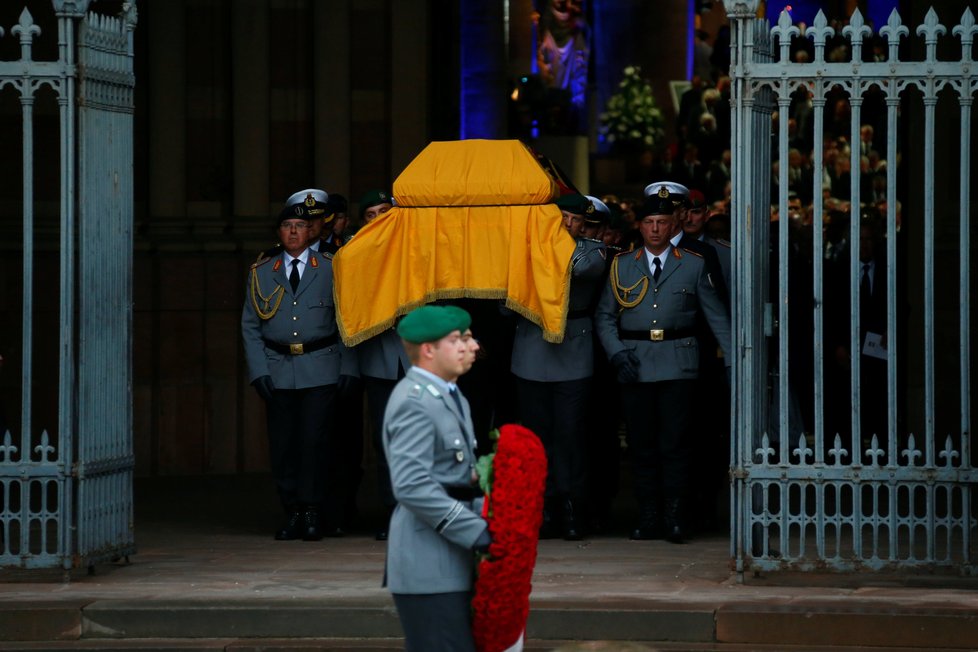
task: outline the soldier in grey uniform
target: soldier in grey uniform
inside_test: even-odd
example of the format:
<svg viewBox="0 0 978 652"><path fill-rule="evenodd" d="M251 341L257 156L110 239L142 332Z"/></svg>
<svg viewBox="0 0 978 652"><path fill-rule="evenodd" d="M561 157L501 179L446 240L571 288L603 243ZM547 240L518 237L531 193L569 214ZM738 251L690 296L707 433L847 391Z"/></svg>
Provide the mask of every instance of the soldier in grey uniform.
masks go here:
<svg viewBox="0 0 978 652"><path fill-rule="evenodd" d="M669 239L678 228L674 201L664 187L646 199L639 216L644 247L615 257L595 315L595 328L622 384L622 397L635 494L640 508L639 522L630 537L636 540L660 537L659 503L662 499L664 534L670 542L684 541L684 507L690 479L690 443L687 436L699 363L699 351L694 328L697 315L702 313L729 361L730 319L703 256L688 249L673 246Z"/></svg>
<svg viewBox="0 0 978 652"><path fill-rule="evenodd" d="M686 201L687 206L685 219L682 225L685 234L711 246L715 250L718 257L723 277L728 291L732 288L731 281L731 243L727 240L715 238L706 233L706 227L708 207L705 196L702 192L696 189L690 189Z"/></svg>
<svg viewBox="0 0 978 652"><path fill-rule="evenodd" d="M317 540L322 536L319 520L319 505L323 502L325 482L322 472L333 433L331 415L341 374L356 369L349 365L350 357L339 338L335 318L331 255L317 252L308 247L309 221L322 220L327 196L323 190L309 189L293 196L278 217L278 230L283 252L273 257L261 259L252 265L247 284L241 324L249 380L266 403L270 461L279 496L286 513L286 521L274 537L280 540L296 539Z"/></svg>
<svg viewBox="0 0 978 652"><path fill-rule="evenodd" d="M392 392L385 411L383 441L389 463L393 489L398 502L391 519L385 579L393 597L405 635L405 648L410 652L475 652L471 628L471 596L476 552L486 552L491 541L486 521L480 516L481 499L475 467L476 442L468 403L454 383L472 364L474 351L471 340L464 336L470 325L469 313L457 307L427 305L410 312L397 327L413 365Z"/></svg>
<svg viewBox="0 0 978 652"><path fill-rule="evenodd" d="M517 379L518 409L522 424L536 433L545 447L548 459L548 469L544 519L540 536L549 537L559 533L567 540L579 540L583 535L580 511L586 492L585 441L589 390L593 369L593 308L606 268L605 243L581 237L585 220L596 220L594 205L582 194L560 196L556 203L562 212L565 227L578 244L571 261L572 268L567 320L563 342L557 344L544 341L540 327L522 317L518 317L510 369Z"/></svg>
<svg viewBox="0 0 978 652"><path fill-rule="evenodd" d="M377 487L382 509L381 521L375 532L375 539L382 541L387 539L390 514L394 509L395 501L391 487L390 476L382 441L382 431L383 417L388 399L399 379L403 378L406 371L411 366L396 330L391 328L355 346L360 375L363 383L377 467ZM362 196L359 203L361 219L366 224L386 213L393 206L393 199L389 192L381 190L370 190Z"/></svg>

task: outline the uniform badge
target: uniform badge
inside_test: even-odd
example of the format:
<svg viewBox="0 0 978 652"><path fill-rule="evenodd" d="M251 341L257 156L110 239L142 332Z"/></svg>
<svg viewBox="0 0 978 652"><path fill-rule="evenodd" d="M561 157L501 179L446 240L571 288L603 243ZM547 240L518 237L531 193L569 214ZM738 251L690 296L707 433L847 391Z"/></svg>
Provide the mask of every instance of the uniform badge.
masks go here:
<svg viewBox="0 0 978 652"><path fill-rule="evenodd" d="M658 192L658 197L665 199L669 197L669 191L665 186L661 186Z"/></svg>
<svg viewBox="0 0 978 652"><path fill-rule="evenodd" d="M441 395L438 389L432 384L428 384L426 387L427 391L433 396L437 398L441 396Z"/></svg>
<svg viewBox="0 0 978 652"><path fill-rule="evenodd" d="M314 268L318 268L318 263L317 259L315 255L311 255L309 258L311 267Z"/></svg>
<svg viewBox="0 0 978 652"><path fill-rule="evenodd" d="M282 262L281 258L277 259L273 266L273 271L277 272L281 268Z"/></svg>
<svg viewBox="0 0 978 652"><path fill-rule="evenodd" d="M455 456L456 460L460 463L464 461L464 452L460 450L461 451L457 451Z"/></svg>
<svg viewBox="0 0 978 652"><path fill-rule="evenodd" d="M316 201L311 193L308 193L304 201L305 206L310 207L315 207Z"/></svg>

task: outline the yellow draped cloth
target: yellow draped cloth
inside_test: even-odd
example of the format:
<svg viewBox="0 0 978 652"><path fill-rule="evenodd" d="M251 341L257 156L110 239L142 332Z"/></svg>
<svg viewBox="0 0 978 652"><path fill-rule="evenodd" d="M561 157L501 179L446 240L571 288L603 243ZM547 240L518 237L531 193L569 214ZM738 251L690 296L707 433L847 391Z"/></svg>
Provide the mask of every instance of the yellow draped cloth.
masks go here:
<svg viewBox="0 0 978 652"><path fill-rule="evenodd" d="M545 340L558 343L563 339L567 309L571 257L577 244L562 226L561 212L552 202L558 186L520 141L469 140L430 143L397 178L392 189L398 205L362 228L336 255L333 262L338 328L346 345L354 346L393 326L397 318L418 306L440 299L462 298L505 299L506 306L541 326Z"/></svg>

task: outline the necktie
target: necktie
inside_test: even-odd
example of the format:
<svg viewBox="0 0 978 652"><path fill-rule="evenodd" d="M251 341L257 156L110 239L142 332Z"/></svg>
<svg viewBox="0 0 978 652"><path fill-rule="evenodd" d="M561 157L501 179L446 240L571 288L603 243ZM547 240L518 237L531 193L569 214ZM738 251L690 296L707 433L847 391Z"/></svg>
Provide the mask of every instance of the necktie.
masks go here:
<svg viewBox="0 0 978 652"><path fill-rule="evenodd" d="M459 394L457 388L453 388L448 392L454 400L460 414L464 415L464 412Z"/></svg>
<svg viewBox="0 0 978 652"><path fill-rule="evenodd" d="M653 260L653 279L657 282L659 279L662 270L661 265L660 259L656 256Z"/></svg>
<svg viewBox="0 0 978 652"><path fill-rule="evenodd" d="M300 281L300 277L298 269L298 265L300 261L297 259L293 259L291 263L292 269L289 278L290 283L293 293L297 290Z"/></svg>

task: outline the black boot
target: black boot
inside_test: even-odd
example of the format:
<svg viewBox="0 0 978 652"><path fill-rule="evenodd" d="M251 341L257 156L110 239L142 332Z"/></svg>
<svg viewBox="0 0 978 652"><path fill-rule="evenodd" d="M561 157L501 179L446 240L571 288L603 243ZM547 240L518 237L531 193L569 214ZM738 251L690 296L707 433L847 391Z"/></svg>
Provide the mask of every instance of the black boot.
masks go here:
<svg viewBox="0 0 978 652"><path fill-rule="evenodd" d="M684 542L686 538L686 534L683 528L682 520L683 522L682 504L681 500L677 498L666 499L665 506L664 519L665 539L671 543L680 544Z"/></svg>
<svg viewBox="0 0 978 652"><path fill-rule="evenodd" d="M276 532L274 538L277 540L293 540L298 539L302 536L303 522L303 512L296 508L288 508L286 522Z"/></svg>
<svg viewBox="0 0 978 652"><path fill-rule="evenodd" d="M320 541L323 537L320 522L318 508L310 506L305 509L303 513L302 532L302 539L306 541Z"/></svg>
<svg viewBox="0 0 978 652"><path fill-rule="evenodd" d="M558 527L555 518L555 507L553 498L546 498L543 510L543 515L539 535L539 539L552 539L558 537Z"/></svg>
<svg viewBox="0 0 978 652"><path fill-rule="evenodd" d="M643 506L640 511L640 515L638 523L635 529L630 533L630 539L635 540L650 540L659 539L662 537L657 509L653 506Z"/></svg>
<svg viewBox="0 0 978 652"><path fill-rule="evenodd" d="M568 498L563 501L562 507L563 509L563 539L569 541L577 541L583 539L583 534L579 517L575 513L575 507L573 501Z"/></svg>

